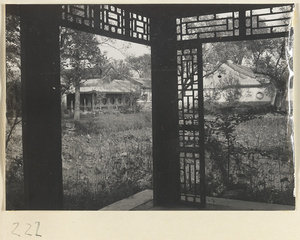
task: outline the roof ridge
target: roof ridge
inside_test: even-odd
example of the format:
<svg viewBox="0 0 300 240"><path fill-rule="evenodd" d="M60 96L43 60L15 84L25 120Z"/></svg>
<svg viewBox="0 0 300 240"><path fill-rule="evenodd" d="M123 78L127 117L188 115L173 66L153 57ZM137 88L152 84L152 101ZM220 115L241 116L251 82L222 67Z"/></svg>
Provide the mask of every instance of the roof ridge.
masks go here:
<svg viewBox="0 0 300 240"><path fill-rule="evenodd" d="M255 75L253 71L249 68L245 66L240 65L233 63L231 63L227 61L225 64L231 68L235 71L236 71L249 77L254 78L255 78Z"/></svg>

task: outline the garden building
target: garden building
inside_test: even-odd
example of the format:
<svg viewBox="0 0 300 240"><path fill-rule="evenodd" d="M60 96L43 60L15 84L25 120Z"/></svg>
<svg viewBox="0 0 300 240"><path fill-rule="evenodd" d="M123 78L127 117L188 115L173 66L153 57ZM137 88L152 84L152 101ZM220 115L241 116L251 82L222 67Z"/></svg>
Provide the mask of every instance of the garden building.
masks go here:
<svg viewBox="0 0 300 240"><path fill-rule="evenodd" d="M262 74L255 74L250 68L236 64L228 60L227 62L222 64L214 73L208 76L203 79L204 97L204 101L209 100L213 100L220 103L224 103L230 101L236 101L246 103L267 103L274 104L276 94L270 83L270 77Z"/></svg>
<svg viewBox="0 0 300 240"><path fill-rule="evenodd" d="M104 78L98 78L88 79L81 84L80 91L80 109L84 112L98 112L102 110L120 109L128 104L135 98L134 102L135 101L142 105L151 104L151 79L143 79L126 77L128 78L120 80L118 79L114 79L112 80ZM74 111L75 92L74 87L70 88L65 97L66 105L68 110L72 112Z"/></svg>

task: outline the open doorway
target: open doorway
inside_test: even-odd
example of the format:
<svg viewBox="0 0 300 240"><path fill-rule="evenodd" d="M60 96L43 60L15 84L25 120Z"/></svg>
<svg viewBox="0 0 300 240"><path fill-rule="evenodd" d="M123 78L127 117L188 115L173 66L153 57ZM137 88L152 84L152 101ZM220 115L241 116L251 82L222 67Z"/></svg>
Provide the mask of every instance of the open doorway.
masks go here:
<svg viewBox="0 0 300 240"><path fill-rule="evenodd" d="M140 192L146 189L152 189L152 129L151 66L150 47L142 45L90 34L61 27L61 75L62 97L62 150L64 209L96 210Z"/></svg>
<svg viewBox="0 0 300 240"><path fill-rule="evenodd" d="M61 80L62 152L64 203L64 209L81 209L90 210L99 209L107 205L132 195L145 189L152 189L152 103L150 47L105 37L98 36L64 28L61 28ZM7 90L6 161L6 204L8 210L19 210L25 208L22 137L21 87L20 30L20 20L18 16L7 14L6 22ZM78 61L82 68L76 73L72 72L70 59L76 55L76 51L71 52L76 44L80 47L79 52L82 57L85 53L86 61ZM80 79L80 95L79 118L74 121L75 109L75 96L74 79L77 75ZM70 36L76 32L78 43L72 43ZM87 42L80 42L83 38ZM67 41L64 46L63 41Z"/></svg>

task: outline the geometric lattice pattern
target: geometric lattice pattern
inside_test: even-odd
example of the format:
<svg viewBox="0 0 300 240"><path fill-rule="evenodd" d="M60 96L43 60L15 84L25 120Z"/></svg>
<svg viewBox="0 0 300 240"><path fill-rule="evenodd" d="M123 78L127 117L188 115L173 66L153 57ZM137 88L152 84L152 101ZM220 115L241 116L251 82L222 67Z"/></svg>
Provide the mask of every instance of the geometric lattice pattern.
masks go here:
<svg viewBox="0 0 300 240"><path fill-rule="evenodd" d="M111 5L100 5L100 29L102 29L106 31L109 31L114 33L121 34L125 35L125 11L121 9Z"/></svg>
<svg viewBox="0 0 300 240"><path fill-rule="evenodd" d="M118 35L122 35L132 39L136 42L140 42L145 43L145 41L150 42L150 18L131 12L125 10L119 7L113 5L109 5L62 5L62 13L61 18L62 20L72 24L84 26L91 27L97 30L101 29L101 30L109 32L109 36L113 36L111 33Z"/></svg>
<svg viewBox="0 0 300 240"><path fill-rule="evenodd" d="M194 125L198 125L197 111L198 107L198 68L197 53L197 49L186 49L184 50L179 50L177 51L178 83L178 95L179 117L179 125L181 126Z"/></svg>
<svg viewBox="0 0 300 240"><path fill-rule="evenodd" d="M181 199L182 201L199 203L201 202L200 195L200 164L199 153L189 152L180 152L180 170L181 192Z"/></svg>
<svg viewBox="0 0 300 240"><path fill-rule="evenodd" d="M177 28L177 41L184 40L198 39L209 38L216 38L232 36L239 36L239 12L228 12L226 13L221 13L190 17L180 18L176 18Z"/></svg>
<svg viewBox="0 0 300 240"><path fill-rule="evenodd" d="M76 23L82 25L93 27L94 27L94 12L93 8L89 5L62 5L62 19L67 21Z"/></svg>
<svg viewBox="0 0 300 240"><path fill-rule="evenodd" d="M177 51L178 83L178 106L179 128L180 173L181 195L181 200L191 202L200 202L200 155L199 134L200 132L198 108L198 62L197 49L185 49Z"/></svg>
<svg viewBox="0 0 300 240"><path fill-rule="evenodd" d="M150 41L150 18L133 13L130 12L129 14L130 24L130 36L132 37Z"/></svg>
<svg viewBox="0 0 300 240"><path fill-rule="evenodd" d="M293 8L293 5L285 5L285 6L265 8L261 9L250 10L246 11L246 35L268 34L272 33L281 32L288 32L291 25L291 20Z"/></svg>

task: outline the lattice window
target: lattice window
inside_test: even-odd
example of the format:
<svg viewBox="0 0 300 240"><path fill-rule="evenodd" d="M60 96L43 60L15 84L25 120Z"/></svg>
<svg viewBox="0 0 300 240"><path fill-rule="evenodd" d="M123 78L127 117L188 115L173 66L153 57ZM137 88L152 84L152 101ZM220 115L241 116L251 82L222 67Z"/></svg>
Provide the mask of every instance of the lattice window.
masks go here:
<svg viewBox="0 0 300 240"><path fill-rule="evenodd" d="M196 202L200 203L201 202L200 197L200 157L199 153L189 152L180 152L180 171L181 193L181 200L184 201L192 202Z"/></svg>
<svg viewBox="0 0 300 240"><path fill-rule="evenodd" d="M177 28L177 41L184 40L212 38L216 38L234 36L239 36L239 12L228 12L226 13L221 13L190 17L180 18L176 18Z"/></svg>
<svg viewBox="0 0 300 240"><path fill-rule="evenodd" d="M150 41L150 18L133 13L130 12L129 14L130 24L130 36L136 38Z"/></svg>
<svg viewBox="0 0 300 240"><path fill-rule="evenodd" d="M100 30L101 34L110 36L115 35L114 37L118 38L118 35L123 35L119 37L121 37L123 40L125 35L129 41L146 43L145 41L150 42L150 18L145 16L140 15L132 12L128 12L116 6L107 4L105 5L62 5L62 18L63 22L73 23L77 25L85 26L91 27L96 30ZM67 25L69 28L70 26L68 23Z"/></svg>
<svg viewBox="0 0 300 240"><path fill-rule="evenodd" d="M246 35L268 34L272 33L281 32L288 32L291 25L291 20L293 8L293 5L287 5L285 6L268 8L251 10L246 11Z"/></svg>
<svg viewBox="0 0 300 240"><path fill-rule="evenodd" d="M179 130L179 147L200 147L199 144L199 131L191 130L193 131L183 130Z"/></svg>
<svg viewBox="0 0 300 240"><path fill-rule="evenodd" d="M197 113L198 105L198 72L197 49L186 49L184 50L178 50L177 53L178 78L178 94L179 116L179 125L183 126L184 125L198 125L198 117Z"/></svg>
<svg viewBox="0 0 300 240"><path fill-rule="evenodd" d="M181 200L191 202L200 202L200 142L199 140L200 136L199 123L198 100L198 62L197 49L186 49L177 51L178 83L178 100L179 122L179 140L180 162L180 171L181 193Z"/></svg>
<svg viewBox="0 0 300 240"><path fill-rule="evenodd" d="M94 9L89 5L62 5L62 19L67 21L76 23L78 24L87 26L94 27Z"/></svg>
<svg viewBox="0 0 300 240"><path fill-rule="evenodd" d="M101 29L115 33L125 35L125 11L117 7L110 5L100 5L100 29Z"/></svg>

